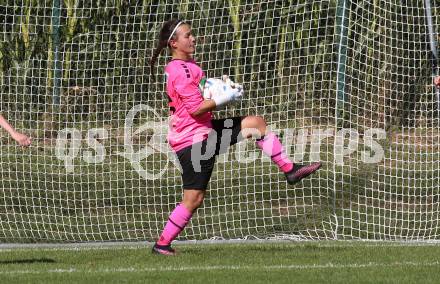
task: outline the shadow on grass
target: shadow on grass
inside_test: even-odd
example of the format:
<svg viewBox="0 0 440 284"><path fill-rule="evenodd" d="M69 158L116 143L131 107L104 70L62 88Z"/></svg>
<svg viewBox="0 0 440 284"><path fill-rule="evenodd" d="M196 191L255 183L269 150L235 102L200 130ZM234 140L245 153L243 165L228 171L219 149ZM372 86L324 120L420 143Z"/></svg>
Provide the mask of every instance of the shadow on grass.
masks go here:
<svg viewBox="0 0 440 284"><path fill-rule="evenodd" d="M39 258L37 259L25 259L7 260L0 260L0 265L9 264L24 264L43 263L55 263L55 260L47 258Z"/></svg>

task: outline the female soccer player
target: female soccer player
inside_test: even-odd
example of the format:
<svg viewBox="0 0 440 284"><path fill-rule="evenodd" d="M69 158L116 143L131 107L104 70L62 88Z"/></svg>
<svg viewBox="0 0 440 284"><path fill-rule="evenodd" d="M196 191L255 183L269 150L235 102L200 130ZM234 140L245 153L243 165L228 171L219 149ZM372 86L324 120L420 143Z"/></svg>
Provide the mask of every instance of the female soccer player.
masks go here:
<svg viewBox="0 0 440 284"><path fill-rule="evenodd" d="M260 138L256 140L257 147L267 154L286 176L288 184L293 184L308 176L320 168L321 163L317 162L309 165L298 165L289 160L278 137L274 133L266 131L266 122L262 117L256 116L237 117L217 120L212 119L212 111L240 98L243 93L240 88L225 87L224 93L213 95L210 100L205 100L202 96L200 85L206 80L204 73L193 58L196 42L189 23L179 20L171 20L164 24L159 35L158 45L151 60L152 75L156 59L164 48L168 47L172 55L172 59L165 68L166 80L166 89L168 97L171 116L168 138L169 144L176 153L182 167L183 193L183 200L170 215L167 223L159 239L152 249L153 253L165 255L175 255L175 250L171 247L171 243L185 227L198 207L202 204L207 186L211 176L215 161L215 156L226 152L228 147L246 138L252 137L257 130Z"/></svg>
<svg viewBox="0 0 440 284"><path fill-rule="evenodd" d="M28 146L31 144L31 140L29 137L24 134L17 132L8 122L0 113L0 126L5 129L18 144L22 146Z"/></svg>

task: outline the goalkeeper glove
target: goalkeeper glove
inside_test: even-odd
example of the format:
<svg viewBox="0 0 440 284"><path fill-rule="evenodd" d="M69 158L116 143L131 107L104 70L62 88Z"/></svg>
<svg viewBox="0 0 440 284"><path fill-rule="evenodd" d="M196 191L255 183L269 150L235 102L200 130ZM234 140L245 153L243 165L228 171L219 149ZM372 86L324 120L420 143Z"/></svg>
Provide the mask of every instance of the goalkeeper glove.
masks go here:
<svg viewBox="0 0 440 284"><path fill-rule="evenodd" d="M242 85L236 83L232 81L228 75L223 75L222 77L222 81L226 83L228 85L233 88L235 88L243 90L243 89Z"/></svg>
<svg viewBox="0 0 440 284"><path fill-rule="evenodd" d="M233 88L230 83L226 83L221 86L222 87L222 91L213 93L211 98L216 104L217 108L219 108L233 101L236 101L241 99L243 95L243 89L240 85L236 84L234 84L235 87Z"/></svg>

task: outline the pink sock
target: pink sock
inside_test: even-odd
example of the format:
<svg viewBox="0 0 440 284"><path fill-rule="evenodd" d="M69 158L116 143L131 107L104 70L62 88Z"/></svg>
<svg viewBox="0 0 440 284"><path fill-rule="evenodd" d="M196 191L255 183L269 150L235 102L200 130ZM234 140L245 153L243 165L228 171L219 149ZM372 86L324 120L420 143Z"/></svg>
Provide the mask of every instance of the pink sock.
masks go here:
<svg viewBox="0 0 440 284"><path fill-rule="evenodd" d="M293 167L293 162L288 158L278 137L274 133L270 132L260 139L256 140L256 145L261 149L262 149L265 154L271 157L271 160L279 167L281 171L285 172L289 172Z"/></svg>
<svg viewBox="0 0 440 284"><path fill-rule="evenodd" d="M191 218L193 214L181 204L179 204L170 215L168 220L160 237L157 243L159 245L169 245L179 234L185 227Z"/></svg>

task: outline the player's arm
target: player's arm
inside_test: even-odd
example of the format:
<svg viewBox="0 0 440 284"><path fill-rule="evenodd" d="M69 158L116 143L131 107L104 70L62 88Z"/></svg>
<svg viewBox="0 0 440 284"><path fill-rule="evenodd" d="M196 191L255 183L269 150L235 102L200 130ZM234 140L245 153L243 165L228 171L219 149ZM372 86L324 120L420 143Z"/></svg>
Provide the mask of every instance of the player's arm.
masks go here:
<svg viewBox="0 0 440 284"><path fill-rule="evenodd" d="M198 110L192 113L191 115L196 117L201 115L207 112L209 112L215 110L217 106L213 100L204 100L200 105Z"/></svg>
<svg viewBox="0 0 440 284"><path fill-rule="evenodd" d="M30 145L31 141L31 139L27 136L23 134L16 131L1 114L0 117L0 126L8 132L11 136L18 144L22 146L26 146Z"/></svg>

